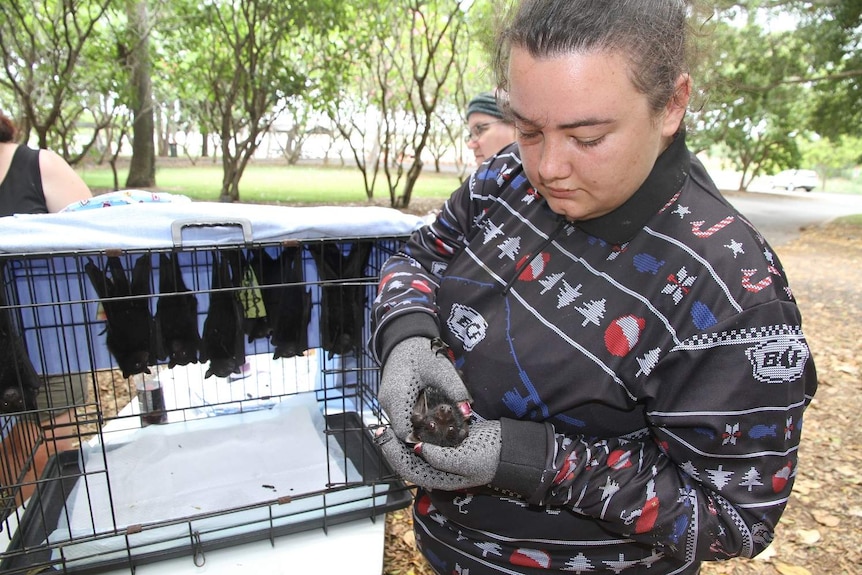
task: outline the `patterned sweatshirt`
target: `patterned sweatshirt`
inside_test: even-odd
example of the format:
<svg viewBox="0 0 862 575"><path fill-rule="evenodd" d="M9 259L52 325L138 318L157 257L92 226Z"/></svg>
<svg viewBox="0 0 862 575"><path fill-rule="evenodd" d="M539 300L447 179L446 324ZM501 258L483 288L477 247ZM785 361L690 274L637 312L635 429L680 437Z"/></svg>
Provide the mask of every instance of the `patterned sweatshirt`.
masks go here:
<svg viewBox="0 0 862 575"><path fill-rule="evenodd" d="M788 499L796 472L803 412L816 390L816 373L797 309L779 260L757 230L723 199L681 134L659 158L649 178L628 202L600 219L571 223L553 213L525 176L515 144L487 162L449 199L435 222L419 230L384 267L373 309L372 351L382 363L395 343L412 335L441 336L450 346L472 396L476 418L541 421L548 434L503 437L503 459L539 468L534 492L520 496L487 488L458 492L418 490L414 508L417 543L438 573L697 573L700 561L758 554L767 546Z"/></svg>

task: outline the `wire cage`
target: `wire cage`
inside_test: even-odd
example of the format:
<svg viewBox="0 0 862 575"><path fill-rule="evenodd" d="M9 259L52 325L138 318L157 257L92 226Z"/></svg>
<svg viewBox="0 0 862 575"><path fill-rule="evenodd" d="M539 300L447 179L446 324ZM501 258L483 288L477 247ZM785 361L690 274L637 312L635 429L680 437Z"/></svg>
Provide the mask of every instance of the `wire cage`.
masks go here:
<svg viewBox="0 0 862 575"><path fill-rule="evenodd" d="M64 573L101 572L186 555L200 561L208 550L379 515L409 505L408 489L389 469L372 440L373 428L385 422L375 401L380 371L364 347L369 337L369 311L382 265L405 238L394 236L248 243L155 249L96 250L3 257L0 324L3 351L2 386L7 433L2 450L0 517L9 545L0 556L0 573L30 573L37 567Z"/></svg>

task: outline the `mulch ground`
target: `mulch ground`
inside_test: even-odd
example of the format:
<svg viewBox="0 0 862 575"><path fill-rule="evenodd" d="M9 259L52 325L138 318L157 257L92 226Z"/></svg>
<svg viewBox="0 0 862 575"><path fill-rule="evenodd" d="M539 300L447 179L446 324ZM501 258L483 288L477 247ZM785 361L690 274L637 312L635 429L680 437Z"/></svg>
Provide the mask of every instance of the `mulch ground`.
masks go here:
<svg viewBox="0 0 862 575"><path fill-rule="evenodd" d="M804 230L798 239L777 249L803 314L803 325L818 369L819 387L815 398L805 416L803 436L799 454L800 464L794 490L771 547L753 560L736 559L703 565L702 575L862 575L862 391L862 369L860 362L862 342L862 228L833 223ZM415 547L409 508L387 515L384 563L384 575L434 575Z"/></svg>

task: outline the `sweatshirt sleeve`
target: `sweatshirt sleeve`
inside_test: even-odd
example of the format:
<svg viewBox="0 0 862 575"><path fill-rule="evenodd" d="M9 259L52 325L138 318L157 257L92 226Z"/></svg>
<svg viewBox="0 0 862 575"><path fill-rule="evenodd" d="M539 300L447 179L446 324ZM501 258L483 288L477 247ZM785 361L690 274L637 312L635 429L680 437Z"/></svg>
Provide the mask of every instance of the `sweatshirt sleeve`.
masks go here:
<svg viewBox="0 0 862 575"><path fill-rule="evenodd" d="M447 200L435 221L417 230L397 253L388 259L382 268L377 294L371 309L372 333L370 350L377 362L382 364L395 343L412 336L424 336L432 338L438 336L436 294L440 280L450 260L463 249L472 230L476 215L483 213L485 200L472 193L484 184L474 174Z"/></svg>
<svg viewBox="0 0 862 575"><path fill-rule="evenodd" d="M655 547L661 551L688 560L718 560L736 556L751 557L762 551L772 540L775 526L787 503L796 472L803 413L816 390L816 372L794 303L776 300L746 311L710 332L682 342L663 357L653 369L642 392L649 427L637 436L597 440L557 434L547 455L541 488L529 497L551 506L566 506L577 512L597 519L607 530Z"/></svg>

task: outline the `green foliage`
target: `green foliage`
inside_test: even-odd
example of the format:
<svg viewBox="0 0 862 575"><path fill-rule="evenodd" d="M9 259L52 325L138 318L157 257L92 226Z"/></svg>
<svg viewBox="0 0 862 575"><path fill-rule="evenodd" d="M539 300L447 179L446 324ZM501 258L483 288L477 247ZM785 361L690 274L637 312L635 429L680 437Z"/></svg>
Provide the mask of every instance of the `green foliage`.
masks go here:
<svg viewBox="0 0 862 575"><path fill-rule="evenodd" d="M350 30L352 49L346 51L345 57L351 58L352 81L343 87L340 100L329 105L328 114L340 135L348 141L357 166L361 172L367 196L372 197L378 181L385 181L392 206L408 206L414 185L423 169L423 154L433 148L435 124L445 120L446 114L440 114L450 93L463 95L463 64L469 37L463 0L363 0L354 4L355 10L368 16Z"/></svg>
<svg viewBox="0 0 862 575"><path fill-rule="evenodd" d="M713 64L703 70L695 70L695 81L699 79L704 105L694 115L693 147L700 150L718 148L722 155L743 175L739 185L742 190L759 174L798 164L800 157L796 139L806 125L804 97L809 88L797 82L788 82L788 78L802 77L807 71L805 45L791 32L768 32L755 22L739 26L717 21L706 38L704 60Z"/></svg>
<svg viewBox="0 0 862 575"><path fill-rule="evenodd" d="M180 91L183 98L190 98L183 107L197 107L197 119L205 131L219 134L224 172L222 199L228 201L239 200L239 184L245 167L259 145L262 134L266 132L281 112L297 97L321 97L332 92L332 82L327 82L325 61L334 56L330 33L339 26L344 14L343 3L336 0L247 0L237 3L207 2L202 5L192 1L179 4L175 12L177 18L185 24L171 43L185 52L183 85Z"/></svg>
<svg viewBox="0 0 862 575"><path fill-rule="evenodd" d="M813 99L809 127L822 136L834 139L841 135L858 134L858 127L862 122L862 55L859 47L862 42L862 0L844 0L837 2L811 3L805 15L805 19L798 33L810 42L813 59L813 70L809 76L813 87Z"/></svg>
<svg viewBox="0 0 862 575"><path fill-rule="evenodd" d="M56 148L70 163L75 163L94 143L99 132L104 126L97 123L90 139L79 146L75 141L75 128L78 123L92 120L99 116L89 108L101 104L100 97L111 98L110 81L116 70L105 57L114 54L109 28L109 7L112 0L50 0L34 3L30 0L3 0L0 4L0 64L2 68L0 84L12 97L16 108L12 111L25 139L34 133L40 147Z"/></svg>
<svg viewBox="0 0 862 575"><path fill-rule="evenodd" d="M463 112L469 97L493 87L494 37L513 0L138 0L150 7L151 25L149 40L153 66L151 73L160 143L185 134L219 145L224 199L237 199L245 167L273 120L291 126L288 147L294 158L307 133L328 133L343 146L349 141L367 197L383 182L393 202L406 202L429 154L438 162L444 152L463 150ZM698 96L691 108L689 139L694 149L717 152L743 174L741 188L757 175L789 167L816 167L823 174L839 172L858 150L858 126L862 125L862 0L823 1L797 0L716 0L699 4L712 12L692 11L699 44L692 70ZM0 0L0 108L11 114L38 145L55 149L73 163L83 156L99 162L114 153L130 121L128 53L138 40L127 33L126 8L131 0ZM789 20L795 25L770 30L768 25Z"/></svg>
<svg viewBox="0 0 862 575"><path fill-rule="evenodd" d="M851 172L858 164L862 163L862 138L853 136L840 136L834 141L821 138L814 140L804 140L799 143L803 158L802 167L815 169L822 178L831 178L838 177Z"/></svg>

